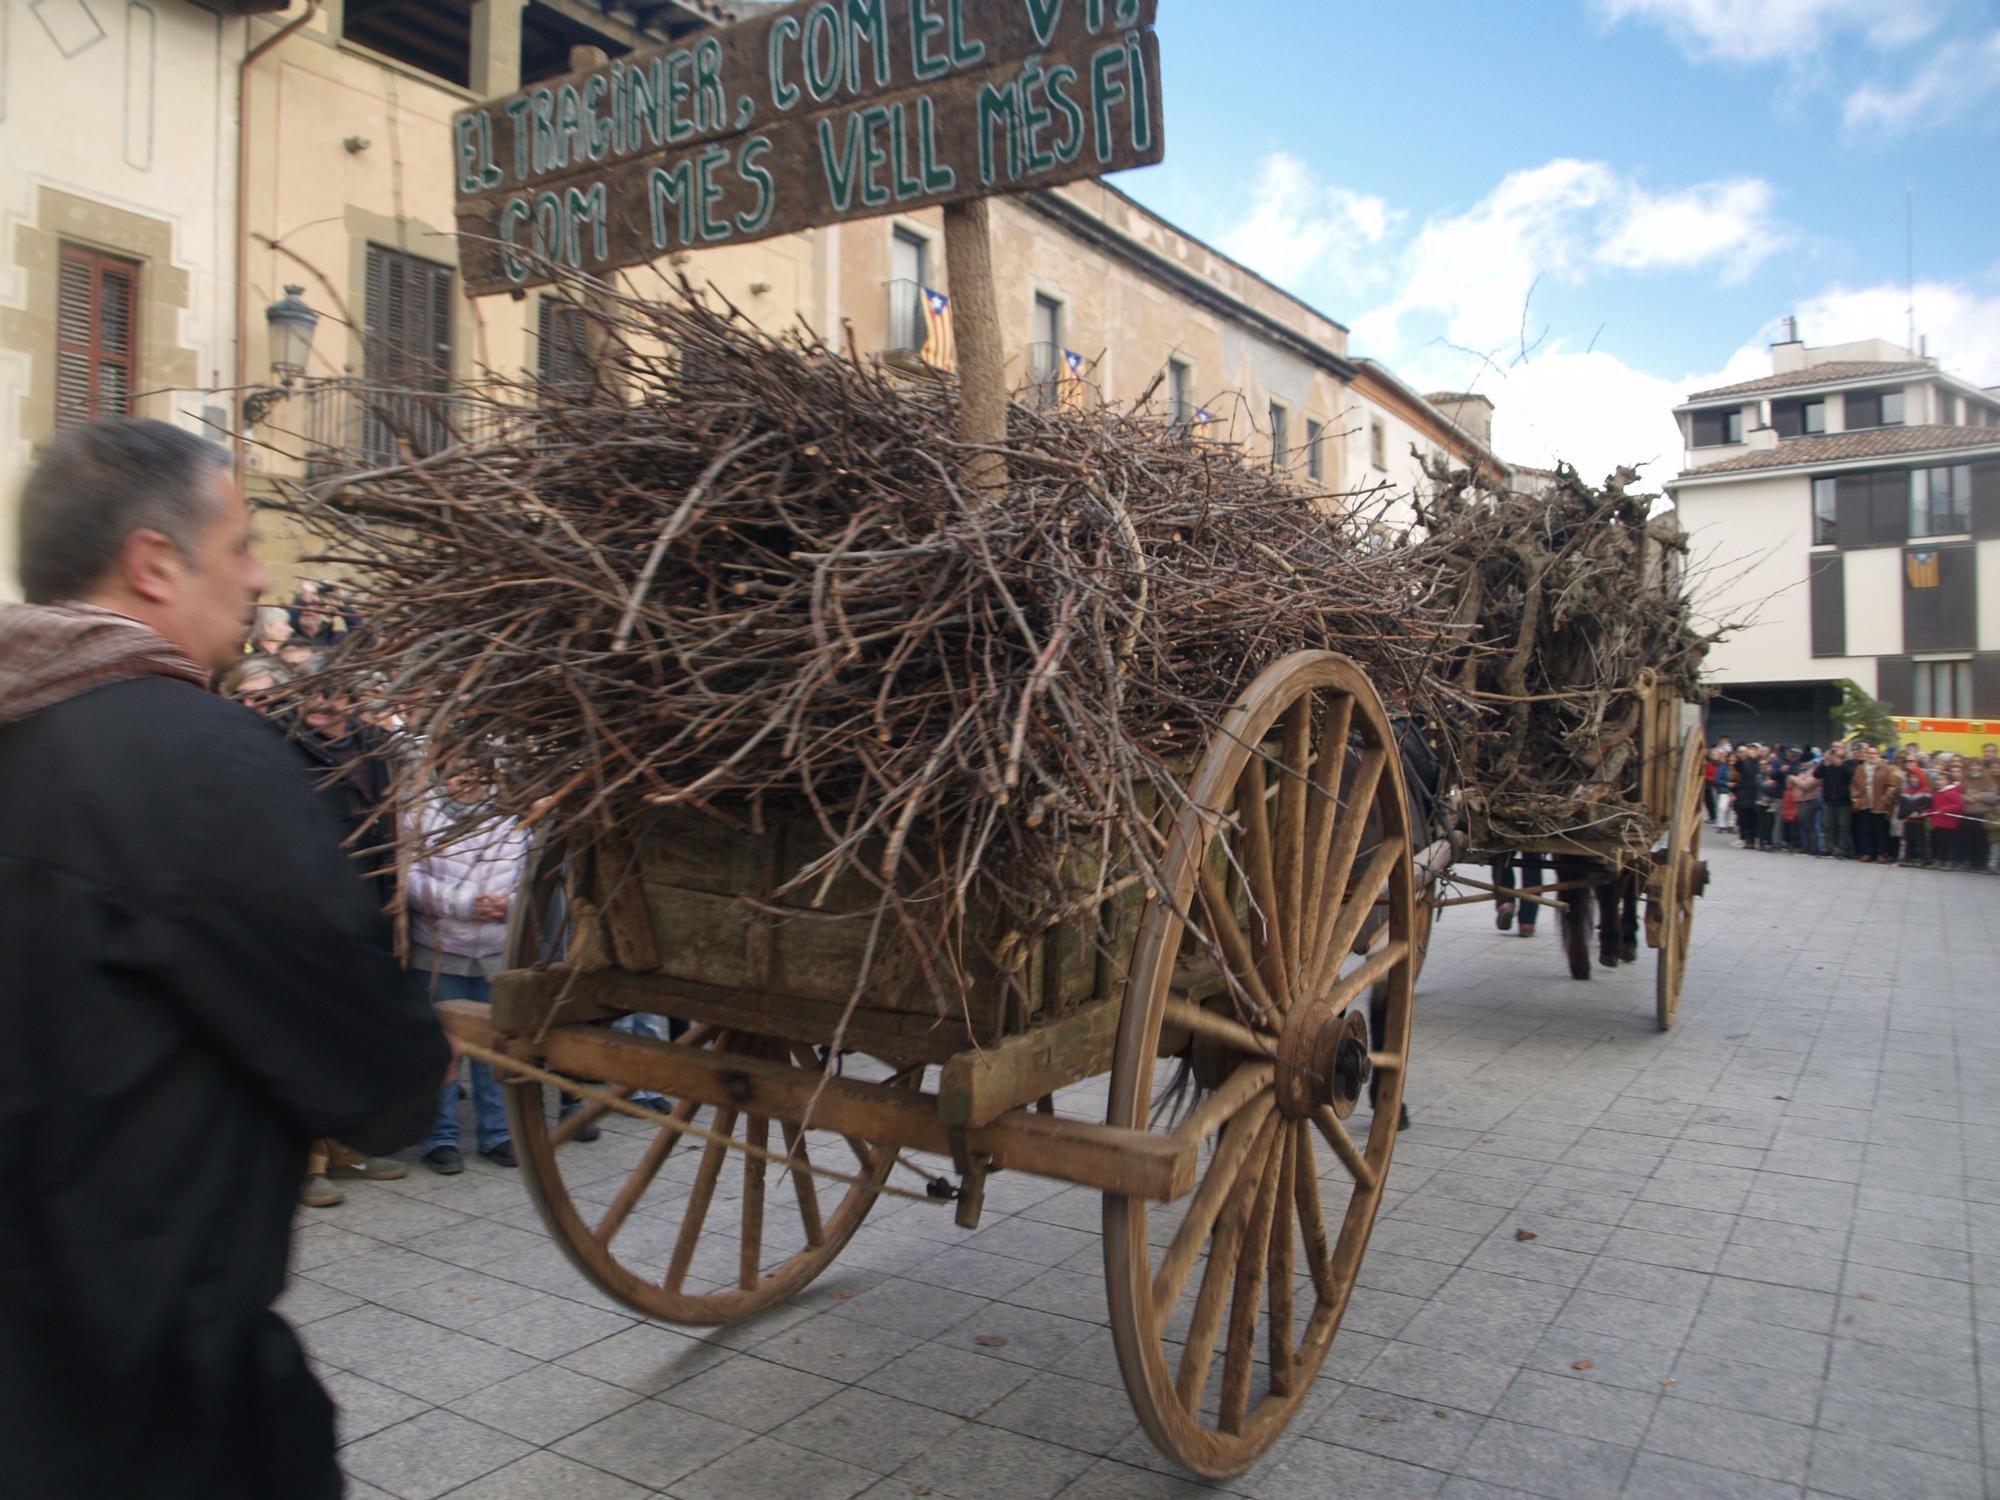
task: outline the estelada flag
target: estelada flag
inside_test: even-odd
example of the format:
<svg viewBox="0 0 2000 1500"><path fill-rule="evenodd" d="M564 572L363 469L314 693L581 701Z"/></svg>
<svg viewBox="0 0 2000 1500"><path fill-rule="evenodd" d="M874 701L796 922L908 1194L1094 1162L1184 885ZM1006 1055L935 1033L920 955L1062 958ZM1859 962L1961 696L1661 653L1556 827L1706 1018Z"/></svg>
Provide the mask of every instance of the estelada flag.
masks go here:
<svg viewBox="0 0 2000 1500"><path fill-rule="evenodd" d="M1083 395L1085 383L1083 376L1084 359L1077 351L1064 349L1062 356L1062 364L1059 373L1061 403L1066 406L1080 408L1084 403Z"/></svg>
<svg viewBox="0 0 2000 1500"><path fill-rule="evenodd" d="M1909 587L1913 589L1933 589L1941 586L1939 554L1934 550L1922 551L1911 551L1906 554L1906 575Z"/></svg>
<svg viewBox="0 0 2000 1500"><path fill-rule="evenodd" d="M918 356L925 365L948 372L954 367L955 353L950 310L950 298L944 294L925 287L922 291L922 306L925 323L925 337Z"/></svg>

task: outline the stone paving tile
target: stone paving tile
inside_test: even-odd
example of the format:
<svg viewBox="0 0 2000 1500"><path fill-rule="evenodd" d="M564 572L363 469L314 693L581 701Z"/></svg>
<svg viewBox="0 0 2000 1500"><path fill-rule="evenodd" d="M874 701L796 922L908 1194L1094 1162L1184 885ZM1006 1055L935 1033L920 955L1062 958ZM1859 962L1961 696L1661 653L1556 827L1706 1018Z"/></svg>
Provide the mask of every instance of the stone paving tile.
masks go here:
<svg viewBox="0 0 2000 1500"><path fill-rule="evenodd" d="M1710 835L1715 897L1700 909L1679 1026L1664 1037L1652 1026L1651 960L1578 984L1565 978L1555 943L1495 934L1479 906L1443 914L1420 985L1412 1113L1347 1320L1289 1432L1248 1473L1215 1485L1179 1472L1138 1429L1109 1336L1097 1194L1012 1172L991 1179L985 1226L969 1235L931 1205L883 1202L829 1272L785 1307L733 1329L682 1329L641 1321L588 1285L545 1236L518 1175L475 1162L463 1176L355 1184L337 1209L301 1213L285 1304L337 1402L354 1496L575 1494L582 1500L1058 1495L1068 1500L1186 1500L1195 1495L1683 1500L1815 1495L1847 1500L1981 1494L1988 1447L2000 1458L2000 1159L2000 1018L1987 997L2000 954L1994 883L1748 854ZM657 1276L695 1166L672 1162L618 1244ZM645 1141L617 1122L568 1166L580 1202L608 1203ZM1064 1112L1102 1116L1104 1083L1096 1079L1060 1099ZM733 1275L734 1244L699 1252L696 1278ZM1177 1212L1148 1215L1156 1247L1172 1238Z"/></svg>
<svg viewBox="0 0 2000 1500"><path fill-rule="evenodd" d="M758 1438L673 1484L672 1493L679 1500L768 1500L782 1496L789 1500L850 1500L877 1480L872 1472L827 1456L808 1452L769 1438Z"/></svg>
<svg viewBox="0 0 2000 1500"><path fill-rule="evenodd" d="M647 1500L653 1492L602 1471L541 1449L489 1473L461 1489L452 1492L450 1500L575 1500ZM352 1489L347 1500L357 1500Z"/></svg>
<svg viewBox="0 0 2000 1500"><path fill-rule="evenodd" d="M451 1411L542 1447L643 1399L635 1392L550 1364L543 1364L451 1403Z"/></svg>
<svg viewBox="0 0 2000 1500"><path fill-rule="evenodd" d="M557 1453L652 1489L663 1489L688 1474L754 1439L754 1435L745 1429L648 1400L629 1407L564 1438L553 1446Z"/></svg>
<svg viewBox="0 0 2000 1500"><path fill-rule="evenodd" d="M533 1450L529 1444L451 1413L434 1409L345 1446L340 1455L344 1467L352 1475L406 1500L434 1500Z"/></svg>

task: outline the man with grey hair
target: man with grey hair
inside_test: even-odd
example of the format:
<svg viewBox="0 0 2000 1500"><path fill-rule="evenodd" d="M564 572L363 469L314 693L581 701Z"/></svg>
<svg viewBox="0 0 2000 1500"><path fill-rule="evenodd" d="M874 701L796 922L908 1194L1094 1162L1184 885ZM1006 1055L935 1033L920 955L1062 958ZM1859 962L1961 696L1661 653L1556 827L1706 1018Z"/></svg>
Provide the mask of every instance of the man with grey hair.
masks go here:
<svg viewBox="0 0 2000 1500"><path fill-rule="evenodd" d="M0 609L0 1027L9 1041L0 1051L0 1459L10 1500L75 1500L79 1497L330 1500L341 1493L330 1406L273 1303L283 1286L293 1205L309 1139L331 1135L370 1151L394 1150L423 1135L449 1055L434 1014L393 960L387 926L290 744L253 710L206 691L210 674L237 661L265 573L253 555L251 517L222 449L162 422L114 421L73 428L53 444L21 493L21 577L29 604Z"/></svg>

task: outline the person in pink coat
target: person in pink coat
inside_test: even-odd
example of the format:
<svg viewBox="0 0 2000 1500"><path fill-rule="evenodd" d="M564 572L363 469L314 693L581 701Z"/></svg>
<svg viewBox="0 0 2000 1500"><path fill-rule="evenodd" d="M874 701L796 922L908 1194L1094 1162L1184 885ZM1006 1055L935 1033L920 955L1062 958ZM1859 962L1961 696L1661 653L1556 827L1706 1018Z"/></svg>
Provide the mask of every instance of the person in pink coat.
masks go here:
<svg viewBox="0 0 2000 1500"><path fill-rule="evenodd" d="M508 914L524 873L530 837L515 820L495 813L481 819L479 810L491 799L492 777L487 768L463 764L450 768L409 816L409 833L418 848L432 851L410 865L403 894L410 925L413 970L429 979L433 999L490 1002L492 977L503 967ZM504 1168L516 1165L501 1089L488 1064L467 1058L478 1150L484 1158ZM445 1176L462 1171L458 1081L454 1076L444 1086L432 1130L420 1148L426 1164Z"/></svg>

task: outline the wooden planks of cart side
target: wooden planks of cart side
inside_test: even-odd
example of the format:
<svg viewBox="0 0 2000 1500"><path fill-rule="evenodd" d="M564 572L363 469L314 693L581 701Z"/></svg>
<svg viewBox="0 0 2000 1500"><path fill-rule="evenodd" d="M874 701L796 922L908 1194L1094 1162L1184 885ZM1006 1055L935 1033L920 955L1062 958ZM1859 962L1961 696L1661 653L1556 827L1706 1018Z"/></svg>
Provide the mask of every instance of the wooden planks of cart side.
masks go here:
<svg viewBox="0 0 2000 1500"><path fill-rule="evenodd" d="M1164 142L1154 0L804 0L772 14L590 67L460 112L452 124L462 271L470 295L535 286L552 278L551 266L596 275L682 251L740 244L812 227L1067 182L1162 160Z"/></svg>

